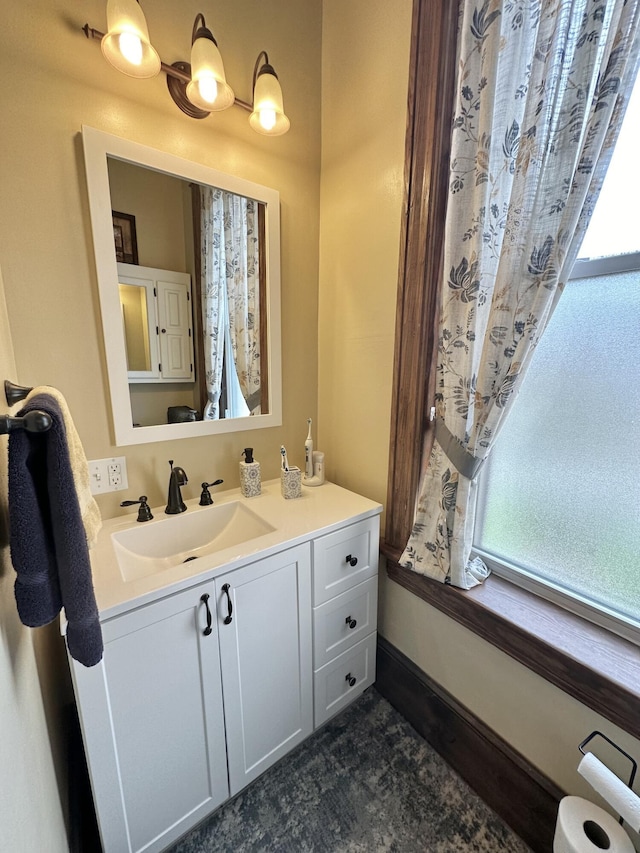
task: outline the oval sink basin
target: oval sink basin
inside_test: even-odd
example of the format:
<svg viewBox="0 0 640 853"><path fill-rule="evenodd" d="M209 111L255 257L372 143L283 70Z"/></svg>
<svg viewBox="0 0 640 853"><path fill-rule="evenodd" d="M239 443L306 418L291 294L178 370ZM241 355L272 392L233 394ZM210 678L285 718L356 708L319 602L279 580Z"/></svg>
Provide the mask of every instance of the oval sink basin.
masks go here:
<svg viewBox="0 0 640 853"><path fill-rule="evenodd" d="M113 545L123 579L129 581L160 572L178 565L243 543L271 532L276 529L238 500L213 506L140 524L136 527L112 534Z"/></svg>

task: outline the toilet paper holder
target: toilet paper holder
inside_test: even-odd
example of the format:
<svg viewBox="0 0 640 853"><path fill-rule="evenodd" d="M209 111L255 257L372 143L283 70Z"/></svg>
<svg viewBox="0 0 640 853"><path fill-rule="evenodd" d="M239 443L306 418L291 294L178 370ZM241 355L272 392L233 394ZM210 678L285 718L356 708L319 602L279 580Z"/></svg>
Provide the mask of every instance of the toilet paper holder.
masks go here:
<svg viewBox="0 0 640 853"><path fill-rule="evenodd" d="M596 737L600 737L603 739L630 761L632 766L629 780L627 785L631 790L635 780L637 769L637 763L635 759L607 736L601 732L596 730L591 733L586 739L579 744L579 750L584 756L586 753L585 748L588 743ZM619 819L620 826L624 822L621 816Z"/></svg>

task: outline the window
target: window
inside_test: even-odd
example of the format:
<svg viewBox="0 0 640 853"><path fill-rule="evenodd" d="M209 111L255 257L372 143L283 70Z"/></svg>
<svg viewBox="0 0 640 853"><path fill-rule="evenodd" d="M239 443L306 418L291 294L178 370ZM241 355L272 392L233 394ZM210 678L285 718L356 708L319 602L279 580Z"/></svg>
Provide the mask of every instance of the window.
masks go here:
<svg viewBox="0 0 640 853"><path fill-rule="evenodd" d="M607 177L571 278L535 354L517 400L479 482L479 496L474 545L494 571L640 643L640 231L634 207L640 192L640 177L634 149L640 130L640 86L637 82Z"/></svg>
<svg viewBox="0 0 640 853"><path fill-rule="evenodd" d="M458 4L445 0L414 0L410 69L405 170L405 200L399 270L388 486L385 531L381 546L391 580L507 654L626 731L640 738L638 707L640 679L637 650L615 634L561 610L525 590L495 576L469 593L431 580L397 564L412 528L424 442L435 432L428 416L433 397L433 382L416 384L415 377L420 365L433 365L437 336L434 325L437 284L441 277L441 261L448 182L442 163L448 161L450 150L450 111L454 90Z"/></svg>

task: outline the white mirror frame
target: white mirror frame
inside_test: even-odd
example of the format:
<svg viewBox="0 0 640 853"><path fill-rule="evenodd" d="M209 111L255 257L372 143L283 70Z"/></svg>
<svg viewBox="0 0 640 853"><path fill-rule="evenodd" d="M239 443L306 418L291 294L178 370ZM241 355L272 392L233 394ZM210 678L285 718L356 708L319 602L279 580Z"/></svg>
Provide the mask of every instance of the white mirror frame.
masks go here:
<svg viewBox="0 0 640 853"><path fill-rule="evenodd" d="M180 439L278 426L282 425L280 271L280 220L279 195L277 191L150 147L129 141L84 125L82 133L90 212L114 430L116 446ZM118 275L113 236L112 213L107 157L125 161L196 183L217 187L265 204L265 229L267 284L267 364L269 388L269 413L247 417L134 427L128 383L124 336L118 288Z"/></svg>

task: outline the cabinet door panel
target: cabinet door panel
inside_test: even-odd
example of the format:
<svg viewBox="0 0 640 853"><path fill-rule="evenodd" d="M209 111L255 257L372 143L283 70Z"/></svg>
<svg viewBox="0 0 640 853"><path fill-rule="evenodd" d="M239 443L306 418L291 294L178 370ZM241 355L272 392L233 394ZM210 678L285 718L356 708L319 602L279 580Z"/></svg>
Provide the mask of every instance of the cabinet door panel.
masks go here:
<svg viewBox="0 0 640 853"><path fill-rule="evenodd" d="M230 785L232 796L312 732L311 588L309 546L304 545L255 563L216 579L216 585ZM228 612L228 597L222 587L229 583L228 593L233 607L232 621L227 625L222 623Z"/></svg>
<svg viewBox="0 0 640 853"><path fill-rule="evenodd" d="M104 624L105 653L102 664L105 698L109 708L111 731L107 733L118 770L120 791L130 851L160 850L226 799L228 792L219 663L216 632L204 637L205 615L200 596L207 591L213 596L213 584L209 583L173 596ZM103 840L107 851L118 849L107 842L112 828L104 826Z"/></svg>
<svg viewBox="0 0 640 853"><path fill-rule="evenodd" d="M164 379L186 379L193 378L193 364L190 312L190 303L188 297L188 285L158 280L158 308L160 331L160 344L162 367L162 375Z"/></svg>

